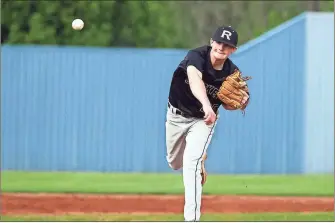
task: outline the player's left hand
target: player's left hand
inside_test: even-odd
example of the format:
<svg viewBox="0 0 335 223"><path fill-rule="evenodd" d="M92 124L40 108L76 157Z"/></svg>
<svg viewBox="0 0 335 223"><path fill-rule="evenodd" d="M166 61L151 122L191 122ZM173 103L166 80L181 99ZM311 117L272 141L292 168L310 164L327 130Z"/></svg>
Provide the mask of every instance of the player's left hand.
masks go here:
<svg viewBox="0 0 335 223"><path fill-rule="evenodd" d="M217 94L218 98L230 109L227 110L235 110L239 109L243 111L244 113L244 111L247 106L249 102L250 97L249 90L247 85L247 81L253 78L249 76L247 77L243 77L241 72L240 71L236 69L232 74L227 77L225 81L224 80Z"/></svg>
<svg viewBox="0 0 335 223"><path fill-rule="evenodd" d="M248 100L249 99L249 95L247 94L243 97L242 102L242 104L245 105L245 104Z"/></svg>

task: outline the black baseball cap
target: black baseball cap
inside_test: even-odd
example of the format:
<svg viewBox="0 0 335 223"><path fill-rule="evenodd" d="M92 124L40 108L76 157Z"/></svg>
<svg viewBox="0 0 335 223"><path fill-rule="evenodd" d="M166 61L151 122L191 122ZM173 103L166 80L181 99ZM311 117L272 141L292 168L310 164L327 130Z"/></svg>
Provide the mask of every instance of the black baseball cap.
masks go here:
<svg viewBox="0 0 335 223"><path fill-rule="evenodd" d="M212 40L213 40L220 43L225 43L231 46L236 47L237 47L238 39L238 33L230 26L222 26L218 28L217 29L214 34L213 33Z"/></svg>

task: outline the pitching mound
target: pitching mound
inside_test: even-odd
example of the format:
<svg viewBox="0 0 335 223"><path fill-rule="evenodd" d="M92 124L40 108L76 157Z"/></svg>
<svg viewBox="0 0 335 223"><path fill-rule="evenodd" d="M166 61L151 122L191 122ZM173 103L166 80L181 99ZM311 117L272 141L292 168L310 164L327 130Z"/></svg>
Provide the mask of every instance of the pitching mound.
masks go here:
<svg viewBox="0 0 335 223"><path fill-rule="evenodd" d="M6 193L2 195L2 214L54 214L77 213L158 213L182 213L184 200L183 196L136 195L91 195L69 194L22 194ZM246 213L269 212L328 212L333 211L334 205L334 198L314 198L292 197L280 197L234 196L203 196L202 211L205 213Z"/></svg>

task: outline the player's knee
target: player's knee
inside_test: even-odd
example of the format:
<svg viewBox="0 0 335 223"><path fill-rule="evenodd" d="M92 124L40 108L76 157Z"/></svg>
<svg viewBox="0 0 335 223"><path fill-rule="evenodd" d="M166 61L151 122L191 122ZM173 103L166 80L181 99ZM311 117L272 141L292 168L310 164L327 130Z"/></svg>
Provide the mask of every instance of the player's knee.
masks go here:
<svg viewBox="0 0 335 223"><path fill-rule="evenodd" d="M182 166L183 165L176 163L178 162L175 162L171 161L173 162L168 162L168 163L171 169L172 168L174 170L179 170Z"/></svg>
<svg viewBox="0 0 335 223"><path fill-rule="evenodd" d="M182 160L168 155L166 158L167 161L170 168L174 170L178 170L182 168Z"/></svg>

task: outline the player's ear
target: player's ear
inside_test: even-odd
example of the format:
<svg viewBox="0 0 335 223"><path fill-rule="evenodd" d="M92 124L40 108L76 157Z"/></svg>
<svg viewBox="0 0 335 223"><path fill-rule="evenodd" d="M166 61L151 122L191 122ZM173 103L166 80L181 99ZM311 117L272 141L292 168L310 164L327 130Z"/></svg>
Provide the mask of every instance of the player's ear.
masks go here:
<svg viewBox="0 0 335 223"><path fill-rule="evenodd" d="M210 45L211 47L213 43L213 39L211 37L210 41Z"/></svg>

